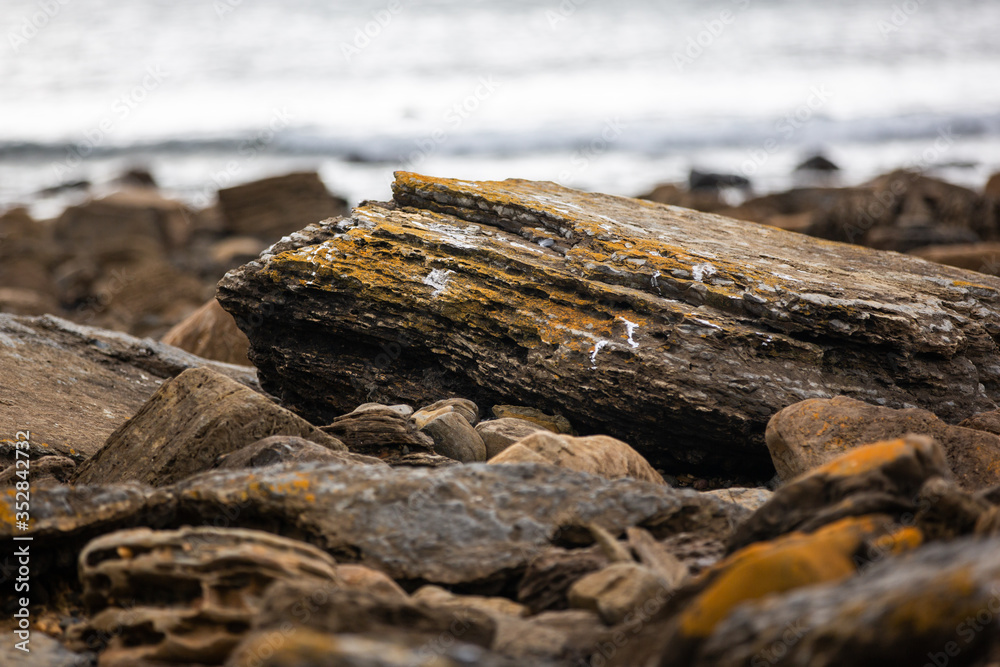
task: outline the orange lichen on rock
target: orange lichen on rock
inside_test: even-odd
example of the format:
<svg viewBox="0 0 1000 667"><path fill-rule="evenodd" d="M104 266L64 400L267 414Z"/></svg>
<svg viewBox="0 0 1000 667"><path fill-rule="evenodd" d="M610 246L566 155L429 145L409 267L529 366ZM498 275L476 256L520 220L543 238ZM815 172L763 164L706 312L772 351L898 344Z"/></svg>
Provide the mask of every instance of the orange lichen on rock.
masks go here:
<svg viewBox="0 0 1000 667"><path fill-rule="evenodd" d="M726 617L733 608L744 602L806 586L842 579L857 573L855 557L866 542L886 530L886 521L872 517L851 517L826 526L812 534L793 533L770 542L754 544L735 553L702 575L709 585L682 611L679 629L687 637L707 637L719 621Z"/></svg>

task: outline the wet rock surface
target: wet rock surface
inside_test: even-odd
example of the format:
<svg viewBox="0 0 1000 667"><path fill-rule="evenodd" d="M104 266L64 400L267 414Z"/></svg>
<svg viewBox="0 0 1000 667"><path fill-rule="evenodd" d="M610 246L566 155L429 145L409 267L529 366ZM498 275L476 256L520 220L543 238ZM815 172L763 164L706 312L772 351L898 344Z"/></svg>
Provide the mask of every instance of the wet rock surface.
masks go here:
<svg viewBox="0 0 1000 667"><path fill-rule="evenodd" d="M770 464L761 447L766 422L778 409L807 398L843 395L883 401L887 407L926 406L952 422L994 408L1000 376L996 365L1000 285L995 278L856 247L832 244L762 226L629 199L576 192L552 184L517 181L471 183L399 173L392 204L365 204L346 219L311 225L268 250L258 260L228 274L219 287L219 302L237 318L260 317L261 325L250 329L251 355L266 388L308 419L325 423L364 401L423 403L428 398L462 395L482 405L526 402L545 412L563 414L580 433L603 433L629 442L655 466L726 465L767 478ZM336 358L336 364L315 364L316 358Z"/></svg>

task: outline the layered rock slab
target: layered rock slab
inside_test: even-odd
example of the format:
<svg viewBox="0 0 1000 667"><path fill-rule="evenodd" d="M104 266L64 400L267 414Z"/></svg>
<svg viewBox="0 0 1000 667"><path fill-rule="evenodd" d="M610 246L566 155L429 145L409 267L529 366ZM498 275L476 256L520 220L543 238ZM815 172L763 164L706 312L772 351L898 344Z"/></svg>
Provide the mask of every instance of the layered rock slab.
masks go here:
<svg viewBox="0 0 1000 667"><path fill-rule="evenodd" d="M952 422L995 408L1000 382L1000 279L895 254L819 240L764 226L643 201L575 191L550 183L523 181L473 182L434 178L399 172L392 204L366 203L343 220L321 222L285 238L254 261L230 273L220 282L218 299L246 331L263 386L316 424L326 422L367 400L419 404L457 394L482 405L518 403L566 416L581 434L604 433L627 441L656 466L712 464L764 475L771 469L762 435L770 415L803 399L844 395L892 407L923 406Z"/></svg>

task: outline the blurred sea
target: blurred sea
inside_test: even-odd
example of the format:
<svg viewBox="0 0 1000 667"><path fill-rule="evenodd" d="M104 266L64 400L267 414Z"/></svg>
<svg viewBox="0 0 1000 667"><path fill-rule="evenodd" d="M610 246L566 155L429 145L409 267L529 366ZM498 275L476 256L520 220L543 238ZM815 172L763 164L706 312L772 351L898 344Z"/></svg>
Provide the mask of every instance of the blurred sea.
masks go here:
<svg viewBox="0 0 1000 667"><path fill-rule="evenodd" d="M352 200L388 198L392 171L399 168L470 179L518 177L556 181L574 187L635 196L659 182L685 179L690 168L747 174L759 193L795 185L794 165L820 150L842 167L841 183L853 184L895 167L916 164L957 183L980 187L1000 162L1000 2L969 0L800 2L791 0L561 1L295 0L3 0L0 17L0 209L19 202L31 204L37 215L55 215L67 199L38 197L40 189L83 178L101 184L130 166L145 165L169 193L201 205L220 187L301 168L318 168L331 190Z"/></svg>

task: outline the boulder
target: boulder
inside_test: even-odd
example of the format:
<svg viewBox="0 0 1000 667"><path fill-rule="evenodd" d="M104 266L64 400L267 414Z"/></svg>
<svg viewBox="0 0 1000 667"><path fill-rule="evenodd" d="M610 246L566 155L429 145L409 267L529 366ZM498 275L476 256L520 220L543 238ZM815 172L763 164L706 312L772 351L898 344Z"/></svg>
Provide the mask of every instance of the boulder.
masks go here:
<svg viewBox="0 0 1000 667"><path fill-rule="evenodd" d="M976 414L964 420L957 425L960 427L982 431L1000 436L1000 410L996 410L988 412Z"/></svg>
<svg viewBox="0 0 1000 667"><path fill-rule="evenodd" d="M218 457L272 435L295 435L311 440L330 449L347 451L343 444L256 392L215 371L199 368L188 370L161 386L137 413L110 435L102 448L78 468L73 480L75 484L90 484L138 481L154 486L165 486L212 467Z"/></svg>
<svg viewBox="0 0 1000 667"><path fill-rule="evenodd" d="M346 219L313 224L267 250L259 259L227 274L219 286L219 302L239 320L260 323L245 330L264 387L314 423L327 422L367 400L421 404L427 395L466 397L480 405L522 403L565 416L581 434L604 433L628 442L657 468L708 466L730 470L761 483L774 474L762 440L767 420L782 407L810 398L878 396L889 407L920 406L937 410L943 420L956 421L995 408L1000 382L996 335L1000 334L1000 279L894 254L829 243L763 226L626 198L574 191L554 184L524 181L478 182L434 178L401 172L396 175L393 204L365 203Z"/></svg>
<svg viewBox="0 0 1000 667"><path fill-rule="evenodd" d="M213 298L183 320L172 327L160 340L165 344L175 346L204 358L240 365L251 365L248 357L249 341L244 333L240 330L232 316L219 305L217 300Z"/></svg>
<svg viewBox="0 0 1000 667"><path fill-rule="evenodd" d="M272 242L313 222L344 214L346 210L344 201L330 194L316 172L299 172L260 180L218 190L218 200L226 230L231 234L251 236Z"/></svg>
<svg viewBox="0 0 1000 667"><path fill-rule="evenodd" d="M71 627L69 646L76 650L101 650L101 665L126 667L147 662L221 664L263 610L262 591L272 582L289 581L311 588L338 581L335 562L329 555L307 544L258 531L228 528L196 527L170 531L155 531L144 528L114 532L91 541L80 555L80 579L83 585L83 601L92 615L85 622Z"/></svg>
<svg viewBox="0 0 1000 667"><path fill-rule="evenodd" d="M522 419L536 424L554 433L575 435L573 428L567 419L560 414L552 415L547 414L538 409L524 406L502 405L495 405L492 409L493 414L497 419L508 418Z"/></svg>
<svg viewBox="0 0 1000 667"><path fill-rule="evenodd" d="M481 583L485 592L491 585L515 587L527 562L565 536L572 526L596 523L617 535L630 526L644 526L657 540L683 532L724 538L746 512L731 504L691 492L627 479L611 480L548 466L471 464L433 470L324 463L298 463L247 470L214 470L160 489L137 485L54 487L32 498L30 530L19 533L32 537L38 553L63 554L72 561L77 541L136 523L163 529L186 525L212 525L260 528L308 541L343 561L370 566L397 580L449 585ZM14 497L0 493L0 512L14 513ZM9 521L0 523L0 539L9 539L15 528ZM43 561L35 562L41 578Z"/></svg>
<svg viewBox="0 0 1000 667"><path fill-rule="evenodd" d="M138 411L163 382L190 368L210 367L251 388L257 389L255 370L206 360L178 349L147 339L140 339L124 334L78 325L50 316L35 318L0 315L0 430L0 438L13 438L18 430L30 430L33 457L54 454L66 456L78 462L98 451L110 434Z"/></svg>
<svg viewBox="0 0 1000 667"><path fill-rule="evenodd" d="M812 667L834 667L844 665L992 665L1000 655L1000 641L991 624L995 623L1000 575L1000 539L983 540L965 539L948 543L930 545L913 553L875 564L860 575L839 585L816 586L750 603L737 608L714 629L695 660L687 664L697 667L737 667L757 662L778 667L805 665Z"/></svg>
<svg viewBox="0 0 1000 667"><path fill-rule="evenodd" d="M433 439L435 452L464 463L483 462L487 460L487 450L483 440L467 419L456 411L439 411L437 415L424 424L420 431Z"/></svg>
<svg viewBox="0 0 1000 667"><path fill-rule="evenodd" d="M226 469L255 468L284 463L308 462L312 461L341 463L349 465L387 465L379 459L330 448L297 436L283 435L276 435L267 437L227 454L220 456L213 468Z"/></svg>
<svg viewBox="0 0 1000 667"><path fill-rule="evenodd" d="M972 429L948 425L931 412L915 408L899 409L878 406L844 397L831 399L812 399L789 406L773 416L766 430L766 442L776 469L782 479L789 480L821 465L856 447L913 433L933 437L944 449L949 467L962 487L973 490L1000 484L1000 436Z"/></svg>
<svg viewBox="0 0 1000 667"><path fill-rule="evenodd" d="M537 432L545 429L534 422L516 418L503 418L481 422L475 426L485 445L487 452L487 460L492 459L510 446L522 439Z"/></svg>
<svg viewBox="0 0 1000 667"><path fill-rule="evenodd" d="M876 443L852 450L780 487L769 500L733 531L729 541L730 552L758 541L766 541L795 530L809 532L845 517L881 514L913 521L922 487L931 479L950 477L942 447L926 436L908 436L902 439Z"/></svg>
<svg viewBox="0 0 1000 667"><path fill-rule="evenodd" d="M576 437L541 431L528 436L491 459L489 464L499 464L542 461L561 467L603 476L611 479L625 477L661 484L666 484L660 474L637 452L622 441L606 436Z"/></svg>
<svg viewBox="0 0 1000 667"><path fill-rule="evenodd" d="M927 246L913 250L911 254L933 262L993 275L1000 275L1000 242L994 241L970 244L956 244Z"/></svg>

